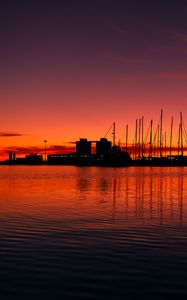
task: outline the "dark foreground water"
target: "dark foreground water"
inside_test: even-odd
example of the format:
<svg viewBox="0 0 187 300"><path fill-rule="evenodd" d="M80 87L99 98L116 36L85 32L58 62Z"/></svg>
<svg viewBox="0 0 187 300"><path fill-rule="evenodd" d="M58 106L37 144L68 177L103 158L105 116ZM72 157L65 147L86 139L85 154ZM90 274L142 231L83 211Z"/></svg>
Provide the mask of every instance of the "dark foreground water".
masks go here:
<svg viewBox="0 0 187 300"><path fill-rule="evenodd" d="M0 299L95 299L187 299L187 168L121 168L51 167L43 166L35 167L11 166L0 166Z"/></svg>

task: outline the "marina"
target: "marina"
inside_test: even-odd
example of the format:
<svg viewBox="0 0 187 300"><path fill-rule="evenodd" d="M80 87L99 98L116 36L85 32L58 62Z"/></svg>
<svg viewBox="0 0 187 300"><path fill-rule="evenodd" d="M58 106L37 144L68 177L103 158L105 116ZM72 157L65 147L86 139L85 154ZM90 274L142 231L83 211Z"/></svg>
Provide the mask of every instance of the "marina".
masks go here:
<svg viewBox="0 0 187 300"><path fill-rule="evenodd" d="M110 0L72 0L68 1L50 0L27 1L23 0L0 1L0 93L1 97L0 124L0 300L26 299L55 300L187 300L187 110L186 106L187 92L187 70L186 66L187 50L187 0L160 1L136 0L132 1Z"/></svg>
<svg viewBox="0 0 187 300"><path fill-rule="evenodd" d="M65 165L88 166L102 166L117 167L140 166L187 166L187 158L186 154L187 144L187 134L181 111L180 116L180 120L177 129L177 140L174 141L173 133L174 129L174 120L171 116L170 133L166 132L163 125L163 110L161 110L159 121L153 131L153 120L150 120L148 128L145 128L143 116L135 121L135 126L134 137L129 138L129 126L126 124L125 131L125 141L121 142L120 141L116 142L116 126L115 121L104 136L97 141L91 141L86 138L80 138L80 140L75 142L76 147L74 152L66 153L52 153L48 154L47 144L47 140L44 140L44 154L33 153L24 157L18 158L16 152L10 151L8 160L2 161L1 164L18 165L24 164L29 165ZM110 131L112 137L112 141L107 138Z"/></svg>

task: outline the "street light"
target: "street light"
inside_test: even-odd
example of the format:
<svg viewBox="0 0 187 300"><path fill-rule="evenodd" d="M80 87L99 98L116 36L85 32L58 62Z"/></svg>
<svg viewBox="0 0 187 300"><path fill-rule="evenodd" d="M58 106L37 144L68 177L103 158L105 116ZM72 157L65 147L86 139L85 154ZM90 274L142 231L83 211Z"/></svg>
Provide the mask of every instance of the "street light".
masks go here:
<svg viewBox="0 0 187 300"><path fill-rule="evenodd" d="M44 154L45 163L47 160L47 153L46 148L47 140L44 140L44 150L45 156Z"/></svg>

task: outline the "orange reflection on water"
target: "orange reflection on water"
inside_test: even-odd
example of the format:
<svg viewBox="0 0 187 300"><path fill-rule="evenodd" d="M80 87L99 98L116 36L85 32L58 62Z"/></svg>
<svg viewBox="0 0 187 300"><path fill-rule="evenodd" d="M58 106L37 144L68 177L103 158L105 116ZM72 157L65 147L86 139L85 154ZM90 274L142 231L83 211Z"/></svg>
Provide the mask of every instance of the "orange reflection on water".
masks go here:
<svg viewBox="0 0 187 300"><path fill-rule="evenodd" d="M39 166L35 167L19 166L1 166L0 185L0 216L7 216L14 215L22 217L22 215L35 218L70 221L71 220L90 220L90 225L93 223L103 226L113 226L120 222L125 222L125 224L171 224L176 223L181 224L187 222L187 207L186 203L187 189L187 170L184 168L119 168L103 168L87 167L83 168L75 167L65 167Z"/></svg>

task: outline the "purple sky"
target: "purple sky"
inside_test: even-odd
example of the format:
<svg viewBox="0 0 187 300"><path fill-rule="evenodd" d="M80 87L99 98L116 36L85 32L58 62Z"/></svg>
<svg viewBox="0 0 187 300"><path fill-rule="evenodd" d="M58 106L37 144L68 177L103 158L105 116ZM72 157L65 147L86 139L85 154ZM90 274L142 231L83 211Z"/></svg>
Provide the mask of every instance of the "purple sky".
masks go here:
<svg viewBox="0 0 187 300"><path fill-rule="evenodd" d="M122 138L125 125L129 124L133 137L135 119L144 115L148 124L152 117L156 127L161 107L164 111L164 121L167 129L172 114L177 127L180 110L187 119L186 101L187 97L187 65L186 61L187 53L187 5L186 1L92 1L7 1L3 0L0 5L0 91L1 107L0 114L1 134L0 148L12 146L40 146L44 138L48 138L50 145L59 145L76 140L80 137L87 137L91 139L97 139L104 135L114 120L117 124L118 137ZM12 137L9 133L15 133Z"/></svg>

